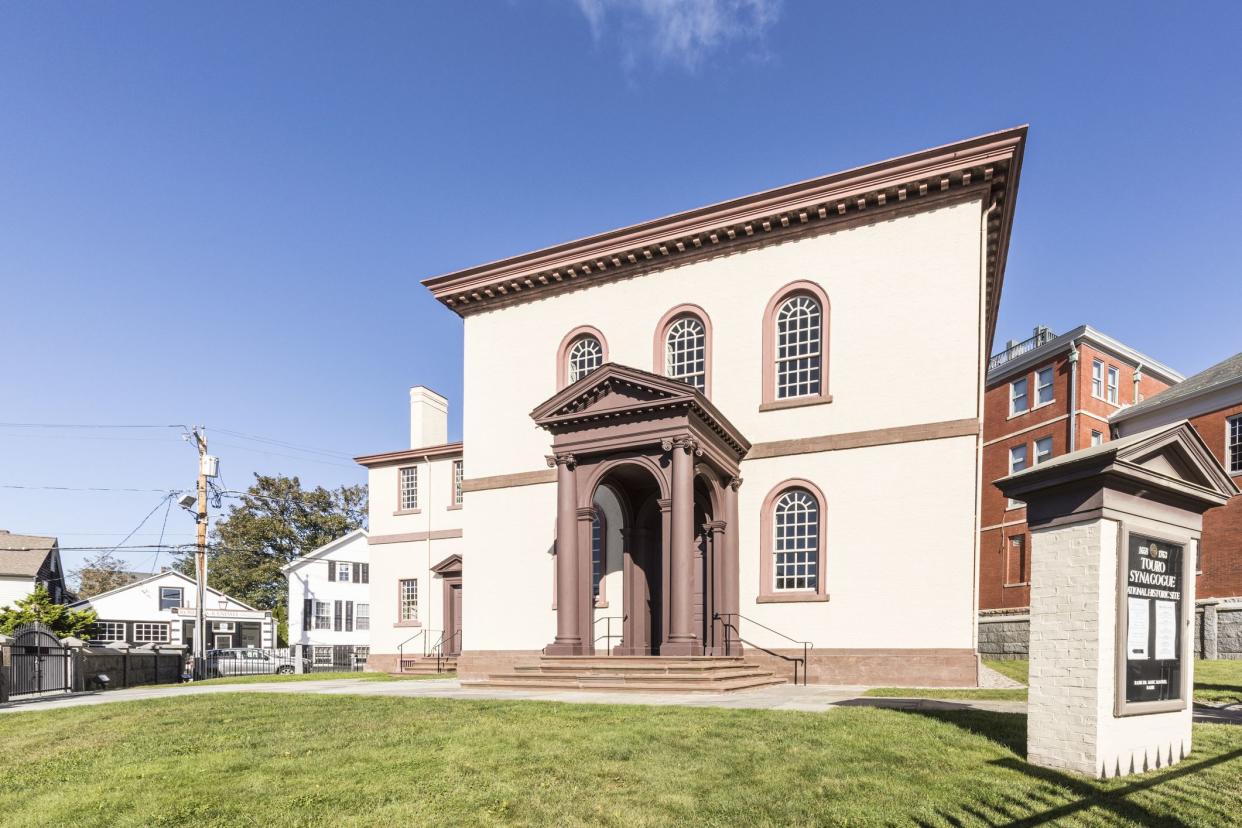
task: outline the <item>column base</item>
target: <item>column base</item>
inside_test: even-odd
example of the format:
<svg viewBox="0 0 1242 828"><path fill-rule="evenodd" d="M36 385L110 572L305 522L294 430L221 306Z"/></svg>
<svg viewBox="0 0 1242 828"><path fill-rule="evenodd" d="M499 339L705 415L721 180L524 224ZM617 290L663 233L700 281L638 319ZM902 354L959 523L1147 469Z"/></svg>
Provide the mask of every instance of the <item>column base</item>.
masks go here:
<svg viewBox="0 0 1242 828"><path fill-rule="evenodd" d="M555 641L544 648L544 654L552 656L579 655L586 655L586 649L581 641Z"/></svg>
<svg viewBox="0 0 1242 828"><path fill-rule="evenodd" d="M660 656L700 656L704 654L703 644L698 640L693 638L688 640L670 640L660 646Z"/></svg>

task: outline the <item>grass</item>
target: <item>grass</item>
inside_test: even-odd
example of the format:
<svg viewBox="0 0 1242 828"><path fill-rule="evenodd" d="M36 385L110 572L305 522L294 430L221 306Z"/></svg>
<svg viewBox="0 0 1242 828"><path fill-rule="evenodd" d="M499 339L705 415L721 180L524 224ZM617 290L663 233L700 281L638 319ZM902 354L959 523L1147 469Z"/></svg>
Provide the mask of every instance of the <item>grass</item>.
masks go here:
<svg viewBox="0 0 1242 828"><path fill-rule="evenodd" d="M1174 767L1119 781L1097 782L1030 766L1023 760L1025 720L1021 715L974 711L923 713L848 707L819 713L678 707L639 707L525 702L249 694L239 692L0 715L0 823L17 826L234 826L541 825L990 825L1025 821L1029 824L1221 825L1242 822L1242 727L1196 726L1193 756Z"/></svg>
<svg viewBox="0 0 1242 828"><path fill-rule="evenodd" d="M417 675L413 674L397 675L379 672L321 672L317 673L269 675L271 674L234 676L209 679L196 682L198 685L273 683L350 679L362 681L396 681L428 679L456 678L456 673L449 673L426 675Z"/></svg>
<svg viewBox="0 0 1242 828"><path fill-rule="evenodd" d="M1242 704L1242 660L1195 660L1194 697L1195 702L1217 705ZM971 689L903 688L884 687L865 690L867 696L945 699L1007 700L1026 701L1027 693L1025 688L1001 689ZM985 665L1023 684L1028 682L1029 660L986 660Z"/></svg>

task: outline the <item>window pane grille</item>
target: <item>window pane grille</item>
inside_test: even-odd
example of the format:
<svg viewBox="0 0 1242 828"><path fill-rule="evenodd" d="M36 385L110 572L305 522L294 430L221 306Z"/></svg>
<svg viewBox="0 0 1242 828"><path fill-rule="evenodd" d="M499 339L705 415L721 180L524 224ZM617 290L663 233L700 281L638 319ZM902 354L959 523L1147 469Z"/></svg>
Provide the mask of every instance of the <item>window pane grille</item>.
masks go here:
<svg viewBox="0 0 1242 828"><path fill-rule="evenodd" d="M405 511L416 510L418 506L418 467L402 467L400 471L400 510Z"/></svg>
<svg viewBox="0 0 1242 828"><path fill-rule="evenodd" d="M332 618L331 605L327 602L322 602L316 601L314 604L314 628L317 630L327 630L332 628Z"/></svg>
<svg viewBox="0 0 1242 828"><path fill-rule="evenodd" d="M822 361L821 345L822 335L822 318L819 303L809 296L799 295L784 302L777 312L776 329L777 344L776 397L782 399L820 394L821 389Z"/></svg>
<svg viewBox="0 0 1242 828"><path fill-rule="evenodd" d="M1108 369L1108 378L1107 401L1115 405L1118 401L1119 370L1111 365Z"/></svg>
<svg viewBox="0 0 1242 828"><path fill-rule="evenodd" d="M576 340L571 347L568 354L568 381L571 385L600 367L603 361L603 353L601 344L595 337L587 335Z"/></svg>
<svg viewBox="0 0 1242 828"><path fill-rule="evenodd" d="M136 622L134 626L134 643L165 643L169 641L169 625L165 623L156 623Z"/></svg>
<svg viewBox="0 0 1242 828"><path fill-rule="evenodd" d="M337 575L337 580L341 582L351 582L351 564L347 562L339 562L337 565L338 570Z"/></svg>
<svg viewBox="0 0 1242 828"><path fill-rule="evenodd" d="M102 642L116 642L125 640L125 624L122 622L106 622L96 622L93 626L91 637L93 641Z"/></svg>
<svg viewBox="0 0 1242 828"><path fill-rule="evenodd" d="M369 630L369 604L361 603L355 605L355 629L361 631L365 631Z"/></svg>
<svg viewBox="0 0 1242 828"><path fill-rule="evenodd" d="M454 505L462 506L463 500L463 461L455 461L453 465L454 491Z"/></svg>
<svg viewBox="0 0 1242 828"><path fill-rule="evenodd" d="M418 621L418 592L416 579L405 579L400 581L400 611L399 620L405 622Z"/></svg>
<svg viewBox="0 0 1242 828"><path fill-rule="evenodd" d="M777 502L775 509L774 570L775 578L774 589L778 591L797 590L816 590L818 585L819 515L819 504L809 492L801 489L794 489L783 494Z"/></svg>
<svg viewBox="0 0 1242 828"><path fill-rule="evenodd" d="M605 548L604 523L599 513L595 513L592 524L591 544L592 566L592 590L593 597L598 598L600 593L600 586L604 572L605 564Z"/></svg>
<svg viewBox="0 0 1242 828"><path fill-rule="evenodd" d="M1052 437L1047 437L1035 441L1035 463L1037 465L1051 459L1053 450Z"/></svg>
<svg viewBox="0 0 1242 828"><path fill-rule="evenodd" d="M686 382L701 391L705 391L706 365L706 332L703 323L695 317L682 317L674 322L667 331L665 345L666 363L665 370L668 377Z"/></svg>
<svg viewBox="0 0 1242 828"><path fill-rule="evenodd" d="M1229 469L1231 473L1242 473L1242 415L1229 420L1227 456L1229 461Z"/></svg>
<svg viewBox="0 0 1242 828"><path fill-rule="evenodd" d="M1053 401L1054 397L1053 382L1054 372L1052 368L1047 368L1037 372L1036 404L1044 404Z"/></svg>
<svg viewBox="0 0 1242 828"><path fill-rule="evenodd" d="M1028 395L1028 381L1025 377L1011 382L1011 414L1017 413L1025 411L1029 408Z"/></svg>
<svg viewBox="0 0 1242 828"><path fill-rule="evenodd" d="M1103 363L1098 360L1094 360L1092 366L1092 392L1093 396L1103 399L1104 395L1103 368Z"/></svg>

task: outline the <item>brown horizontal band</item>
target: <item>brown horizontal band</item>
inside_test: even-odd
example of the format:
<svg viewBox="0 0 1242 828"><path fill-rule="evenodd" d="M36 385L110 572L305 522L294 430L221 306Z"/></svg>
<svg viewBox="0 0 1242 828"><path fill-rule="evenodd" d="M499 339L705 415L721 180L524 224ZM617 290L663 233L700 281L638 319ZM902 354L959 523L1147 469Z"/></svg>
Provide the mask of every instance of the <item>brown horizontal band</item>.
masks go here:
<svg viewBox="0 0 1242 828"><path fill-rule="evenodd" d="M975 418L955 420L821 436L760 443L754 444L744 459L749 460L848 449L976 435L980 432L979 421Z"/></svg>
<svg viewBox="0 0 1242 828"><path fill-rule="evenodd" d="M556 482L556 473L555 469L542 470L468 479L464 480L462 486L464 492L470 492L541 484Z"/></svg>
<svg viewBox="0 0 1242 828"><path fill-rule="evenodd" d="M368 540L369 545L392 543L449 539L463 537L463 531L459 529L440 530L382 535L369 535Z"/></svg>

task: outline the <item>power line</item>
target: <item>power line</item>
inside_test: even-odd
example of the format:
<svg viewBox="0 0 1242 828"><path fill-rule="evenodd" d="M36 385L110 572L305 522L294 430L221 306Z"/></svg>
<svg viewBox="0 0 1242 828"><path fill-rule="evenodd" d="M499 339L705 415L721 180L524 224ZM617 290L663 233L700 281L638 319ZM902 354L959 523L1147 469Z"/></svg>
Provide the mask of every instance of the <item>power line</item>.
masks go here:
<svg viewBox="0 0 1242 828"><path fill-rule="evenodd" d="M0 488L24 490L43 490L89 492L136 492L147 493L154 492L167 494L185 490L182 488L166 488L158 489L106 487L79 487L57 486L10 484L0 484Z"/></svg>
<svg viewBox="0 0 1242 828"><path fill-rule="evenodd" d="M266 451L237 444L227 443L223 443L216 441L213 445L237 449L246 452L268 456L281 457L305 462L309 462L359 470L358 465L338 463L316 458L293 455L276 452ZM338 455L344 458L345 455Z"/></svg>
<svg viewBox="0 0 1242 828"><path fill-rule="evenodd" d="M186 427L178 424L77 424L55 423L16 423L0 422L0 427L19 428L53 428L76 429L133 429L156 428L174 428L181 429Z"/></svg>
<svg viewBox="0 0 1242 828"><path fill-rule="evenodd" d="M309 452L342 459L352 459L352 456L344 453L289 442L273 438L259 436L217 427L214 431L232 436L287 448Z"/></svg>
<svg viewBox="0 0 1242 828"><path fill-rule="evenodd" d="M167 505L157 544L157 547L161 547L168 518L173 501L170 495L167 499ZM159 559L160 549L157 548L152 564L151 572L154 573Z"/></svg>
<svg viewBox="0 0 1242 828"><path fill-rule="evenodd" d="M158 509L166 500L170 505L174 493L169 492L161 500L139 523L126 537L110 551L114 551L131 538L146 522Z"/></svg>

